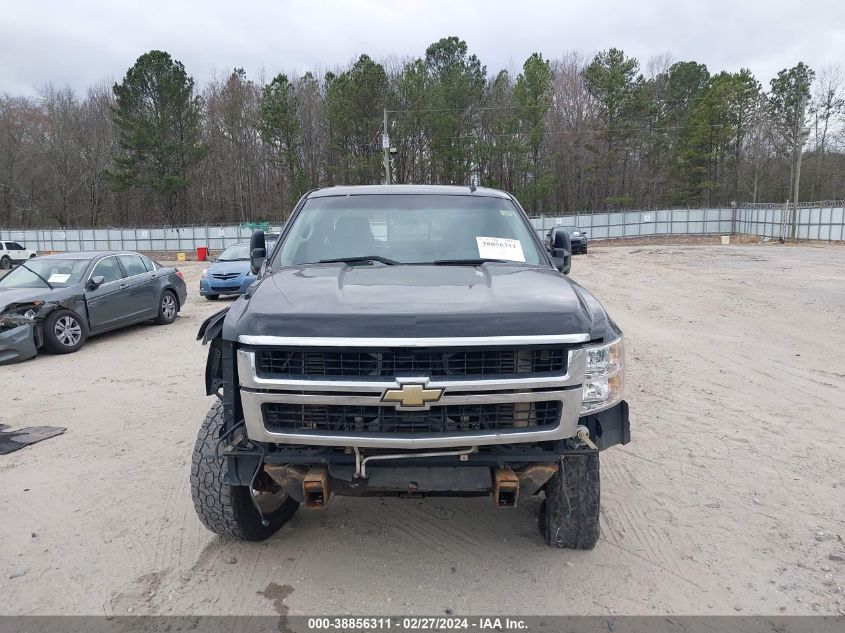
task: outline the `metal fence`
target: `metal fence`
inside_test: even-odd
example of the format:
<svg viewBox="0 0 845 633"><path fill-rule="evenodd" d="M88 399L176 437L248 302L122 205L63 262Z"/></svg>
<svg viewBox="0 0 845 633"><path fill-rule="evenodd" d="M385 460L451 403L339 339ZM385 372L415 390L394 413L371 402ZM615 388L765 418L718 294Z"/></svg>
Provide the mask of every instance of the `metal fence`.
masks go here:
<svg viewBox="0 0 845 633"><path fill-rule="evenodd" d="M845 240L845 207L809 206L798 205L795 237L800 240L812 240L841 241ZM775 238L791 238L792 214L796 211L791 208L787 210L783 204L780 208L764 208L760 207L737 209L735 233Z"/></svg>
<svg viewBox="0 0 845 633"><path fill-rule="evenodd" d="M542 237L554 226L577 226L586 231L591 240L661 236L742 234L773 238L790 237L792 211L782 206L756 204L738 208L674 209L650 211L605 212L532 218L532 224ZM168 228L48 229L0 230L0 241L14 241L38 251L123 250L155 252L193 252L201 246L217 251L249 239L253 229L245 226L191 226ZM796 237L800 239L845 241L845 204L838 206L799 205L797 212ZM279 231L282 227L276 226L269 230Z"/></svg>
<svg viewBox="0 0 845 633"><path fill-rule="evenodd" d="M0 230L0 241L5 240L15 241L27 247L41 252L50 251L121 250L153 252L194 252L197 247L203 246L215 251L222 250L229 246L249 240L254 229L244 226L187 226L189 227L154 228L61 229ZM280 231L280 226L270 227L269 231Z"/></svg>
<svg viewBox="0 0 845 633"><path fill-rule="evenodd" d="M682 209L647 211L636 211L582 214L535 218L531 220L536 230L544 237L548 230L555 226L576 226L585 231L592 240L670 235L712 235L733 233L734 209L726 209Z"/></svg>

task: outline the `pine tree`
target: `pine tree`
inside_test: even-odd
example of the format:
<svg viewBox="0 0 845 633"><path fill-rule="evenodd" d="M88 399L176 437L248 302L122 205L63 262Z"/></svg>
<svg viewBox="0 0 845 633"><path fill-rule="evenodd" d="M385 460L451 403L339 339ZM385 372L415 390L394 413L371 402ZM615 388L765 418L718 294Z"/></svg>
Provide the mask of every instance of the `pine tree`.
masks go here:
<svg viewBox="0 0 845 633"><path fill-rule="evenodd" d="M205 148L200 141L201 98L194 95L194 82L186 73L183 65L164 51L153 50L141 56L127 72L122 82L113 86L116 103L114 110L114 121L119 130L119 145L125 152L113 159L117 166L107 174L114 190L143 189L153 192L159 199L162 219L169 224L177 223L181 218L184 205L179 205L181 195L189 184L188 171L205 157Z"/></svg>

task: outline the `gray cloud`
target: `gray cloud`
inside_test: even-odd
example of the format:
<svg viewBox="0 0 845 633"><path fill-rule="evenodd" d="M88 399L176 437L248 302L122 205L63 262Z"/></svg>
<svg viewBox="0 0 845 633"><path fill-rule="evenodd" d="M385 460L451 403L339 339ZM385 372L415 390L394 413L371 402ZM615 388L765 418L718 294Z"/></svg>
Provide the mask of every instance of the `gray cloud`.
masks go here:
<svg viewBox="0 0 845 633"><path fill-rule="evenodd" d="M343 65L364 52L376 58L422 56L427 45L443 36L457 35L466 40L491 73L500 68L519 68L526 57L536 50L553 59L572 49L589 55L614 45L639 58L643 67L651 56L668 52L676 60L690 59L706 63L712 72L749 67L765 87L778 70L802 61L817 69L826 64L845 62L845 3L835 0L802 2L797 13L794 3L777 0L592 1L587 3L484 0L377 1L373 0L338 1L208 0L194 3L141 0L115 2L91 0L43 1L6 3L0 23L0 93L33 94L42 84L69 85L80 91L100 81L119 79L141 53L154 48L166 50L182 62L199 83L242 65L249 74L287 72L293 74Z"/></svg>

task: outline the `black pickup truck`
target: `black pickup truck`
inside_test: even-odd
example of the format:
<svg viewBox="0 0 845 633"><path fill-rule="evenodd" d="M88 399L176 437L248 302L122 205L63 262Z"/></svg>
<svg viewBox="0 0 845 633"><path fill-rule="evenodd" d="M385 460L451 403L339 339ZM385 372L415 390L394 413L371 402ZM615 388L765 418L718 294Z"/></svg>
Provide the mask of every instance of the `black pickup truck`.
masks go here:
<svg viewBox="0 0 845 633"><path fill-rule="evenodd" d="M543 494L538 528L548 546L591 549L599 538L599 452L630 440L628 409L623 397L623 350L621 330L589 292L567 277L572 255L567 231L555 231L547 251L516 199L505 192L475 187L390 185L328 188L310 192L299 201L272 252L266 253L264 235L258 230L251 240L251 259L259 278L241 298L203 323L198 338L209 345L205 390L217 397L200 430L193 454L191 481L193 501L200 520L216 534L247 540L265 540L290 519L299 506L324 509L333 495L491 496L497 506L514 506L520 498Z"/></svg>

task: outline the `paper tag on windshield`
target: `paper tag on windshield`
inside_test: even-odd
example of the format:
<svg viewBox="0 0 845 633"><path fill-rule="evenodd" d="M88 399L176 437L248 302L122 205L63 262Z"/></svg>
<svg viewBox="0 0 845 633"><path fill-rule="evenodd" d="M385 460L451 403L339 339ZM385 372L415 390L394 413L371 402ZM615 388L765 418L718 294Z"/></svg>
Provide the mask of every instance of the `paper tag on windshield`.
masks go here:
<svg viewBox="0 0 845 633"><path fill-rule="evenodd" d="M69 274L56 274L51 275L48 279L48 283L66 283L71 275Z"/></svg>
<svg viewBox="0 0 845 633"><path fill-rule="evenodd" d="M485 259L498 259L512 261L525 262L525 258L522 246L519 240L505 238L485 237L476 237L479 254L479 257Z"/></svg>

